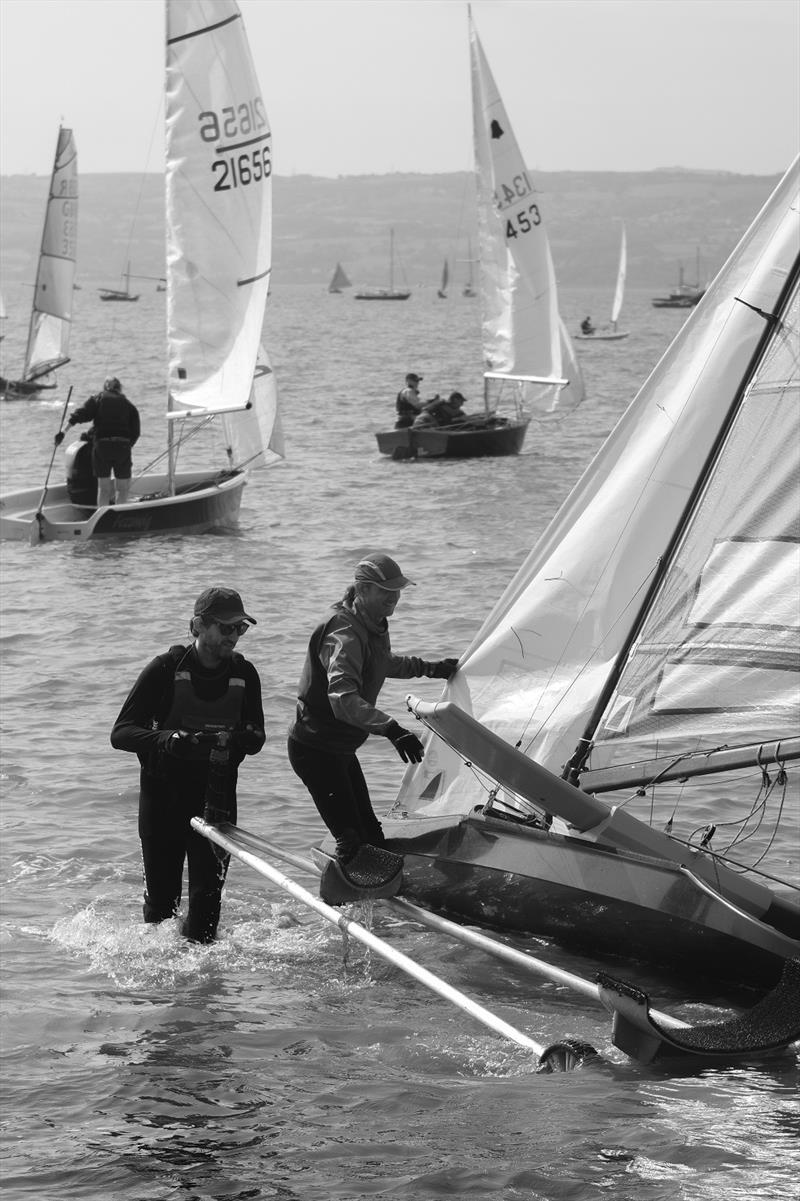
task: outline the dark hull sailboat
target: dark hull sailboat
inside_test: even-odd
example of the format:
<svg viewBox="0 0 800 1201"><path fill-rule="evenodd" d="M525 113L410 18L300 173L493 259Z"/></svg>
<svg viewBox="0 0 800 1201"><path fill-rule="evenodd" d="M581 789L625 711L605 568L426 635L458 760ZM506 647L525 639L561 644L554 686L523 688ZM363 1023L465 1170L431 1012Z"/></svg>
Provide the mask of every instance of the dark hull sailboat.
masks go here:
<svg viewBox="0 0 800 1201"><path fill-rule="evenodd" d="M479 269L482 314L483 412L446 425L422 424L428 414L410 428L376 432L378 451L396 460L505 456L519 454L532 418L568 412L584 400L583 382L572 342L559 315L551 253L536 194L476 31L471 24L471 85L479 235ZM516 195L528 205L519 224L496 201L500 196ZM439 294L447 288L447 264ZM497 127L505 131L502 140L494 134Z"/></svg>
<svg viewBox="0 0 800 1201"><path fill-rule="evenodd" d="M404 887L407 897L470 923L546 936L566 945L652 963L673 973L712 976L730 990L745 982L762 991L778 979L786 961L800 960L800 881L784 878L768 854L790 814L791 767L797 760L800 562L797 523L800 500L800 371L795 350L800 324L800 160L795 162L669 349L487 618L437 705L409 700L409 708L430 730L424 761L409 769L395 807L383 824L391 848L405 855ZM678 799L694 786L700 808L716 813L706 826L685 828ZM735 801L749 773L755 797ZM642 793L642 818L629 812Z"/></svg>

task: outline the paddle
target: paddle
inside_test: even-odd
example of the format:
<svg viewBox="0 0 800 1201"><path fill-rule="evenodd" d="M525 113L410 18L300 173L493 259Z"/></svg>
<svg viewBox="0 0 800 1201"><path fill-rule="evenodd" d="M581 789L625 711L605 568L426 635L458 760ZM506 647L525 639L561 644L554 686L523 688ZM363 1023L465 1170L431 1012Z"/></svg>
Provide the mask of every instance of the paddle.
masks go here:
<svg viewBox="0 0 800 1201"><path fill-rule="evenodd" d="M58 447L58 443L54 439L54 445L43 489L37 510L32 520L29 532L29 542L31 546L39 544L43 536L43 511L48 489L50 475ZM58 432L61 433L73 389L71 384L62 411Z"/></svg>

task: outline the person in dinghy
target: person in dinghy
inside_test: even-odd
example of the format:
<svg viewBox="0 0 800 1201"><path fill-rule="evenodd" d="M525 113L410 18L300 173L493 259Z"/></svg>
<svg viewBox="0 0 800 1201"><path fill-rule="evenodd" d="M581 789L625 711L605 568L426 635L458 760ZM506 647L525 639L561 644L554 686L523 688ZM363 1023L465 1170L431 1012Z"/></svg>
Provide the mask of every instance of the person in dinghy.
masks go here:
<svg viewBox="0 0 800 1201"><path fill-rule="evenodd" d="M420 738L375 706L386 677L404 679L416 677L448 679L458 667L456 657L430 662L417 657L393 654L387 620L394 614L402 590L414 584L387 553L375 551L364 558L355 566L354 578L341 599L311 635L299 683L296 716L289 730L288 755L292 768L306 786L325 825L335 839L335 865L346 882L357 885L371 878L377 887L369 895L391 895L400 885L402 859L388 850L356 752L371 734L388 738L404 763L418 763L425 752ZM326 894L324 874L320 894L334 904L353 896ZM391 891L380 892L381 882Z"/></svg>
<svg viewBox="0 0 800 1201"><path fill-rule="evenodd" d="M188 909L180 931L190 941L209 944L216 936L229 858L191 826L191 818L199 815L212 824L237 821L237 773L244 756L257 754L266 743L260 679L256 668L236 650L238 641L256 621L244 609L240 593L230 588L217 586L205 589L197 598L189 625L191 645L175 645L147 663L124 703L111 732L112 747L137 754L140 762L139 829L144 870L144 922L159 923L176 915L181 899L184 864L188 863Z"/></svg>
<svg viewBox="0 0 800 1201"><path fill-rule="evenodd" d="M122 504L128 502L132 473L132 449L140 435L140 416L136 407L124 394L118 377L107 377L100 392L90 397L85 404L73 411L67 422L68 427L91 421L91 458L93 474L97 479L97 500L99 508L113 503ZM62 430L55 435L55 445L60 445L65 436ZM112 472L114 477L115 497L112 503Z"/></svg>

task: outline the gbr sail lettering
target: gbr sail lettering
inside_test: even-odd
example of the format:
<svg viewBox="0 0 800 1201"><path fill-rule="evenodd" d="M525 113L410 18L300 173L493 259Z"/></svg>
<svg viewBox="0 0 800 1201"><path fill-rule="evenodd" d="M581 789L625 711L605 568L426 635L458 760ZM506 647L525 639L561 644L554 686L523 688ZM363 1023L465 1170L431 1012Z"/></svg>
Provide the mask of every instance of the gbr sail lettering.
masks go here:
<svg viewBox="0 0 800 1201"><path fill-rule="evenodd" d="M499 185L493 196L495 208L504 223L506 240L514 239L529 232L535 227L541 225L541 215L537 204L530 199L536 193L525 171L518 174L513 176L510 183L504 182Z"/></svg>
<svg viewBox="0 0 800 1201"><path fill-rule="evenodd" d="M211 171L214 178L214 191L222 192L259 183L269 177L272 171L271 152L271 136L262 99L258 96L234 106L225 106L220 111L206 110L198 115L200 137L204 142L215 143L216 156L211 163Z"/></svg>

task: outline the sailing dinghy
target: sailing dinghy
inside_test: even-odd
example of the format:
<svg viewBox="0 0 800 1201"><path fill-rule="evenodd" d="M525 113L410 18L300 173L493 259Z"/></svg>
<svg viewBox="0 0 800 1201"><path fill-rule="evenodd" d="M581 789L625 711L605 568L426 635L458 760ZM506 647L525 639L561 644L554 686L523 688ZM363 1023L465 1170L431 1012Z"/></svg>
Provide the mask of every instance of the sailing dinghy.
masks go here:
<svg viewBox="0 0 800 1201"><path fill-rule="evenodd" d="M72 130L60 126L49 189L22 377L13 381L0 377L0 397L7 400L35 398L40 391L57 387L53 372L70 361L68 352L72 318L77 235L78 184L77 179L77 153Z"/></svg>
<svg viewBox="0 0 800 1201"><path fill-rule="evenodd" d="M399 289L394 286L394 230L390 229L389 269L389 288L380 287L363 289L355 293L355 299L365 301L371 300L388 301L401 301L408 300L411 294L409 289Z"/></svg>
<svg viewBox="0 0 800 1201"><path fill-rule="evenodd" d="M443 299L447 299L448 294L449 276L449 266L447 258L445 258L443 264L441 282L437 294L438 298Z"/></svg>
<svg viewBox="0 0 800 1201"><path fill-rule="evenodd" d="M130 290L130 280L131 276L130 267L130 263L128 261L126 271L123 277L125 284L124 289L114 289L108 288L98 289L101 301L114 302L135 302L139 300L139 294L133 294Z"/></svg>
<svg viewBox="0 0 800 1201"><path fill-rule="evenodd" d="M607 341L623 339L629 337L629 331L618 331L617 324L623 301L627 266L626 235L624 224L622 228L620 251L615 292L613 300L609 325L592 329L591 332L584 331L575 335L576 340Z"/></svg>
<svg viewBox="0 0 800 1201"><path fill-rule="evenodd" d="M520 452L533 414L544 416L571 410L584 398L583 382L572 343L559 314L556 283L551 254L539 203L477 33L470 16L471 75L479 237L479 269L484 364L483 411L446 427L420 425L377 433L378 451L394 458L501 456Z"/></svg>
<svg viewBox="0 0 800 1201"><path fill-rule="evenodd" d="M798 674L800 670L800 370L797 352L800 315L800 158L794 163L487 618L438 703L407 702L429 730L425 759L407 771L394 811L382 822L390 849L404 854L404 893L412 900L470 923L547 936L564 945L647 962L728 988L771 989L789 961L800 960L800 879L780 878L786 855L769 855L780 835L796 846L797 800L786 766L800 758Z"/></svg>
<svg viewBox="0 0 800 1201"><path fill-rule="evenodd" d="M342 293L347 288L352 286L350 281L341 263L337 262L331 281L328 287L328 292L334 294Z"/></svg>
<svg viewBox="0 0 800 1201"><path fill-rule="evenodd" d="M132 482L130 503L96 509L71 503L66 484L50 488L43 505L39 487L0 496L0 537L23 539L39 524L42 540L74 541L107 536L137 537L168 533L197 533L235 521L249 472L276 460L282 452L274 375L260 341L271 267L271 133L239 9L234 0L167 0L166 133L167 263L167 334L168 350L166 471L139 475ZM219 470L176 471L176 460L182 443L208 421L222 423L228 460ZM225 114L236 113L236 129L232 132Z"/></svg>

